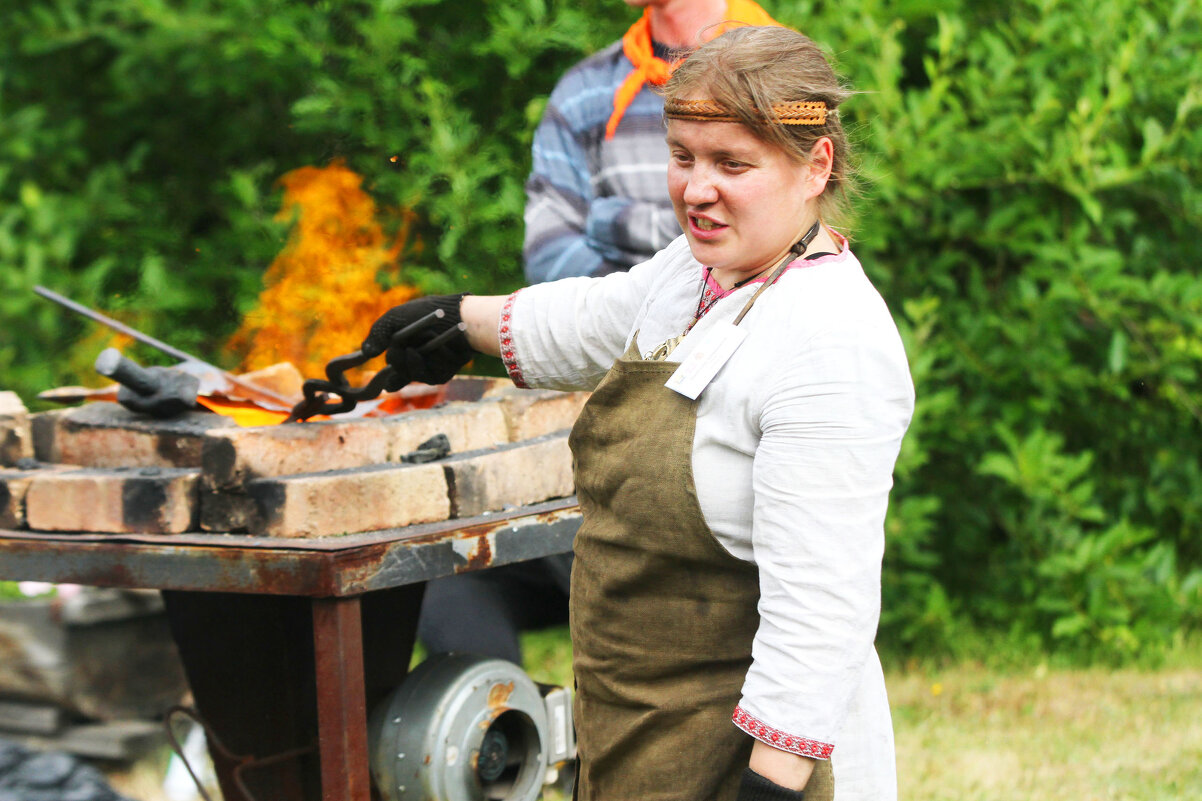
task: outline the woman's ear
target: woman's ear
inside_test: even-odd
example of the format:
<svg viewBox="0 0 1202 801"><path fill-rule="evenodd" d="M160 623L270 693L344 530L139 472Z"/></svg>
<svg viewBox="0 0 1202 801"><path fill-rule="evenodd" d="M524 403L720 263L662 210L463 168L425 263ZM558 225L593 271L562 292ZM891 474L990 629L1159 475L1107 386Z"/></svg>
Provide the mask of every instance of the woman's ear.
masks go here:
<svg viewBox="0 0 1202 801"><path fill-rule="evenodd" d="M807 199L821 195L825 189L833 167L833 144L829 137L823 136L816 141L810 151L808 164L809 168L808 176L806 180L806 191Z"/></svg>

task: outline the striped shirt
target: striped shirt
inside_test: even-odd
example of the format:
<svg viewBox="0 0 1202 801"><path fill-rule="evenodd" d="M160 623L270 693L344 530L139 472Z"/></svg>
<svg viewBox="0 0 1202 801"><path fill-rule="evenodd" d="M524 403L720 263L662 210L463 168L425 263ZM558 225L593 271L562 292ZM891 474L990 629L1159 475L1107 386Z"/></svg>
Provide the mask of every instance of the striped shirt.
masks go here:
<svg viewBox="0 0 1202 801"><path fill-rule="evenodd" d="M625 113L613 139L605 140L605 126L612 112L614 92L633 68L618 41L569 69L554 88L534 137L532 172L526 184L524 262L527 281L534 283L574 276L593 276L624 270L651 257L681 233L667 192L666 175L668 156L663 119L663 100L645 85ZM655 55L668 59L668 49L655 42Z"/></svg>

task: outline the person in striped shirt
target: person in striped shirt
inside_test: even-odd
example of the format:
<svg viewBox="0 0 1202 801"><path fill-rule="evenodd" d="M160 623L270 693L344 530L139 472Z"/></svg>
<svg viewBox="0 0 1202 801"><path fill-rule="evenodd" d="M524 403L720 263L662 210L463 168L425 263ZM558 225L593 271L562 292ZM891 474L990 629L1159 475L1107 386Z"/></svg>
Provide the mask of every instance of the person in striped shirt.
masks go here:
<svg viewBox="0 0 1202 801"><path fill-rule="evenodd" d="M668 80L672 61L733 24L777 25L763 9L749 0L626 0L627 4L645 10L623 38L571 68L554 88L534 137L532 171L526 186L524 269L530 284L578 275L597 276L627 269L651 257L681 233L668 198L666 183L667 150L663 117L663 102L653 89Z"/></svg>

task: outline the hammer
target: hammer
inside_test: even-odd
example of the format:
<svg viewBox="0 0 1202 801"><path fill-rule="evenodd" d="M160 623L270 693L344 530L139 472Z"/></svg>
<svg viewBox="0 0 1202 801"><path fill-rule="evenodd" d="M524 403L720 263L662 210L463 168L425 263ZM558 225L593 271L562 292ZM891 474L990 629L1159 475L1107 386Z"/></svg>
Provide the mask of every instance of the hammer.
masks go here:
<svg viewBox="0 0 1202 801"><path fill-rule="evenodd" d="M200 380L195 376L174 369L161 367L144 367L125 357L115 348L107 348L99 354L95 362L95 369L101 374L113 379L121 384L118 393L117 401L130 410L161 418L173 417L195 407Z"/></svg>

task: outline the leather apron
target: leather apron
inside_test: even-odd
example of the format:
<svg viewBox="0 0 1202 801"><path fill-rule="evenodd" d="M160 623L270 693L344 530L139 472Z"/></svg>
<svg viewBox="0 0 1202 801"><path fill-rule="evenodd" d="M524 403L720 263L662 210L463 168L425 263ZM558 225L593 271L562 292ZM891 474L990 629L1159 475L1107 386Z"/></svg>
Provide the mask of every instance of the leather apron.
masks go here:
<svg viewBox="0 0 1202 801"><path fill-rule="evenodd" d="M636 337L627 353L616 361L584 407L570 438L583 523L576 536L570 600L570 621L577 686L575 716L579 757L575 798L592 801L734 801L743 769L747 767L753 740L731 721L751 659L751 645L758 626L758 568L729 554L715 538L701 512L692 475L692 457L697 403L663 386L679 364L641 359ZM830 761L819 761L806 794L807 801L831 799Z"/></svg>

